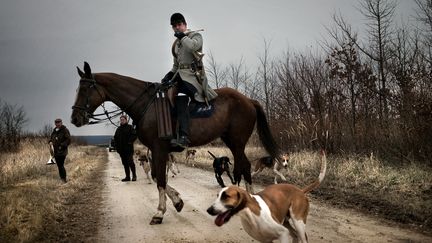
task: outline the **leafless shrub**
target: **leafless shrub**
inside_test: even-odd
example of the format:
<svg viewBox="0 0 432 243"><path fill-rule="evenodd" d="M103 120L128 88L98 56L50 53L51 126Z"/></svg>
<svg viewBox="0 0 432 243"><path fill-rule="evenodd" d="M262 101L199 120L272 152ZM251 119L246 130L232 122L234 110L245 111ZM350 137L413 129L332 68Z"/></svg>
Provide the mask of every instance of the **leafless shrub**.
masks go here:
<svg viewBox="0 0 432 243"><path fill-rule="evenodd" d="M23 127L27 121L26 114L22 106L12 105L6 102L0 100L0 151L14 151L18 149L21 137L23 131Z"/></svg>

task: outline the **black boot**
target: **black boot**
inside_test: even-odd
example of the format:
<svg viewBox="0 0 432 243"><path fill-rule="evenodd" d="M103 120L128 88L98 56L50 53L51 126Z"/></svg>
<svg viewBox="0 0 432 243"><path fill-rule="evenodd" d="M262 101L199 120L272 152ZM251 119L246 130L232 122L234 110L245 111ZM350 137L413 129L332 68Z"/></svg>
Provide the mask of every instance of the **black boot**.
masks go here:
<svg viewBox="0 0 432 243"><path fill-rule="evenodd" d="M130 172L129 165L125 164L123 164L126 176L125 178L120 181L125 182L132 180L130 178Z"/></svg>
<svg viewBox="0 0 432 243"><path fill-rule="evenodd" d="M132 181L136 181L137 179L136 172L136 168L134 163L133 161L130 165L130 166L132 173Z"/></svg>
<svg viewBox="0 0 432 243"><path fill-rule="evenodd" d="M187 96L177 96L176 99L177 120L179 127L177 137L177 139L172 139L171 141L171 145L172 147L176 147L187 148L190 142L188 138L189 130L189 120L190 120L188 108L189 97Z"/></svg>

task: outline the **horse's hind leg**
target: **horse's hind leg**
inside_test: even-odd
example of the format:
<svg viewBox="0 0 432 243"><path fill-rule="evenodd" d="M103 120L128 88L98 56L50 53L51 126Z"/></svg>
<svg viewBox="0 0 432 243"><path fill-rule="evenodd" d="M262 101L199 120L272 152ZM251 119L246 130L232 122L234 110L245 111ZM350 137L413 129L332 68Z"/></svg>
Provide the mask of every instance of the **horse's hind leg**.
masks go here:
<svg viewBox="0 0 432 243"><path fill-rule="evenodd" d="M224 142L230 149L234 157L234 169L233 171L235 183L240 184L242 174L246 182L245 183L246 190L250 193L253 193L251 173L251 165L244 152L245 146L247 139L244 141L235 141L236 143L226 136L221 137Z"/></svg>
<svg viewBox="0 0 432 243"><path fill-rule="evenodd" d="M174 207L176 208L177 212L180 212L182 209L184 205L184 204L181 198L180 197L178 192L173 188L167 184L166 187L166 193L171 200L173 204Z"/></svg>

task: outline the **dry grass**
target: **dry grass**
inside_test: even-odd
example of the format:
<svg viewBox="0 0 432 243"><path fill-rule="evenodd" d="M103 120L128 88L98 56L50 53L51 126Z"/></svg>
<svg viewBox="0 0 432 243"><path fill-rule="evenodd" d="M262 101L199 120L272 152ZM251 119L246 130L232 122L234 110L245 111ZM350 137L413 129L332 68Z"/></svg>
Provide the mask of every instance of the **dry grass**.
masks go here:
<svg viewBox="0 0 432 243"><path fill-rule="evenodd" d="M99 148L90 146L86 147L70 146L65 165L68 176L68 183L64 184L60 181L56 165L45 165L49 157L48 146L45 139L31 139L23 141L20 152L9 154L3 154L0 159L0 242L24 242L43 241L47 235L40 235L58 222L62 221L67 213L67 205L69 200L91 185L89 179L100 164L107 159L105 151Z"/></svg>
<svg viewBox="0 0 432 243"><path fill-rule="evenodd" d="M372 157L346 156L329 156L327 162L327 173L324 181L320 188L312 192L313 197L343 207L353 207L370 214L374 214L398 222L412 224L418 227L422 230L432 232L432 176L432 169L429 167L413 164L396 167L386 164ZM304 187L316 179L320 169L320 156L318 152L300 152L291 154L288 168L282 171L289 183ZM213 171L212 166L213 159L207 152L208 150L217 156L227 156L233 161L232 155L228 148L203 146L197 149L194 166ZM267 154L262 148L249 146L246 150L246 155L251 161ZM269 184L273 183L273 173L269 170L265 170L254 179L257 183ZM175 154L178 162L184 161L185 154Z"/></svg>

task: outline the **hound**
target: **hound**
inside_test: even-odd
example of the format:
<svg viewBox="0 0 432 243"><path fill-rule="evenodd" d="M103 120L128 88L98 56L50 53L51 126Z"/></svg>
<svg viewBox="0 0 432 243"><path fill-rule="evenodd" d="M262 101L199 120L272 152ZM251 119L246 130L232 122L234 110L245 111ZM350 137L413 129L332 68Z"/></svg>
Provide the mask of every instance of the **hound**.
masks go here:
<svg viewBox="0 0 432 243"><path fill-rule="evenodd" d="M220 186L223 188L225 187L223 180L221 176L225 171L233 184L235 184L235 182L230 173L229 164L231 164L231 163L228 157L224 156L220 157L217 157L214 155L209 151L207 152L214 158L213 165L214 170L216 179Z"/></svg>
<svg viewBox="0 0 432 243"><path fill-rule="evenodd" d="M195 155L197 151L194 149L188 149L186 152L186 157L185 164L187 165L189 161L190 160L194 161ZM195 166L193 163L192 166Z"/></svg>
<svg viewBox="0 0 432 243"><path fill-rule="evenodd" d="M236 186L232 186L224 188L220 191L216 200L206 211L211 215L216 216L215 223L218 227L228 222L233 215L239 215L244 229L251 237L261 242L271 242L278 239L281 243L287 243L291 237L296 242L307 243L308 239L305 229L307 216L309 209L309 203L306 194L318 187L324 178L326 171L326 157L324 152L322 152L321 161L321 170L318 179L306 187L302 189L290 184L275 184L268 186L262 191L256 194L251 195L244 190Z"/></svg>
<svg viewBox="0 0 432 243"><path fill-rule="evenodd" d="M171 176L174 177L178 174L177 173L179 173L180 173L180 171L177 165L174 155L171 153L170 152L169 157L167 164L167 170L166 172L168 177L168 173L170 170L173 175ZM177 172L176 174L176 170Z"/></svg>
<svg viewBox="0 0 432 243"><path fill-rule="evenodd" d="M269 156L263 157L259 159L256 160L255 167L251 174L252 177L261 172L266 168L273 168L273 172L275 173L274 182L274 184L278 184L277 179L278 175L283 181L287 181L286 180L285 176L279 171L283 168L287 168L288 164L289 157L286 153L279 158L276 159Z"/></svg>
<svg viewBox="0 0 432 243"><path fill-rule="evenodd" d="M140 166L142 166L146 175L149 184L153 184L151 183L153 182L150 174L151 166L150 164L152 159L148 149L147 152L147 154L142 153L140 150L136 150L135 152L135 156L136 158L139 162Z"/></svg>

